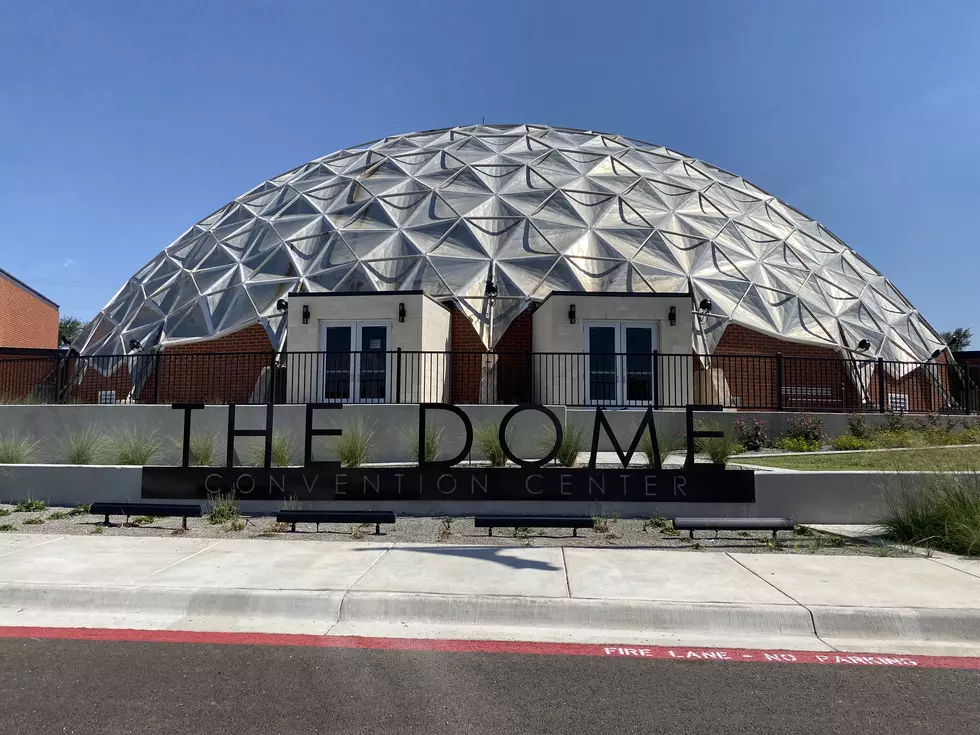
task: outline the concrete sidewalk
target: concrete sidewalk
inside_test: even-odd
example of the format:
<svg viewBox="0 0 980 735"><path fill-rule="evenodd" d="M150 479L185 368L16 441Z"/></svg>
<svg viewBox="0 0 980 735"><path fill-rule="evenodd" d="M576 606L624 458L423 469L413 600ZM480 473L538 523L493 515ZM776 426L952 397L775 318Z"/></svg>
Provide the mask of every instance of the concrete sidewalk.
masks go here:
<svg viewBox="0 0 980 735"><path fill-rule="evenodd" d="M679 552L641 549L540 548L358 543L307 544L281 540L224 540L147 537L124 538L6 534L0 538L0 626L110 627L388 636L630 643L980 655L980 561L942 557L918 558Z"/></svg>

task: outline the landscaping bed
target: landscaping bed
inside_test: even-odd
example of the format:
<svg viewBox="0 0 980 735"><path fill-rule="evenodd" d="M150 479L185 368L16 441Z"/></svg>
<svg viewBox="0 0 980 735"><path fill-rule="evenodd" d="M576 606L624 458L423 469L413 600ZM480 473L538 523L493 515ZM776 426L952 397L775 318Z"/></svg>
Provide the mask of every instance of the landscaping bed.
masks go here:
<svg viewBox="0 0 980 735"><path fill-rule="evenodd" d="M785 454L775 455L743 455L733 459L737 462L759 466L811 471L879 470L884 471L980 471L980 445L958 446L891 450Z"/></svg>
<svg viewBox="0 0 980 735"><path fill-rule="evenodd" d="M290 532L288 524L276 524L274 516L240 514L234 505L226 503L212 507L204 518L188 518L188 530L181 529L181 518L135 517L127 525L117 516L112 525L104 526L102 517L89 514L86 507L46 507L37 500L31 505L0 505L0 532L31 533L58 535L92 534L110 536L181 536L193 538L235 539L270 538L300 542L435 543L491 546L649 548L695 552L739 552L893 556L908 556L910 551L887 543L865 543L800 527L795 531L780 531L774 541L769 532L720 532L716 539L714 532L696 532L693 541L684 533L673 532L669 522L660 518L644 519L596 518L596 530L580 530L575 537L566 529L497 529L492 537L485 530L475 528L473 518L400 517L394 526L382 526L382 534L376 537L373 525L323 525L317 533L313 524L299 525L297 532Z"/></svg>

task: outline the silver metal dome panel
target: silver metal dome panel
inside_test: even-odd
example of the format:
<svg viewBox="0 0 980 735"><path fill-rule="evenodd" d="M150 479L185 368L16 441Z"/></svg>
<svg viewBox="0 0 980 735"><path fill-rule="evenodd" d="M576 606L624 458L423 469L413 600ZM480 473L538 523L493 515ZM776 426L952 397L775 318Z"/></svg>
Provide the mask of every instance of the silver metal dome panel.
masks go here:
<svg viewBox="0 0 980 735"><path fill-rule="evenodd" d="M864 355L924 362L944 343L891 282L827 229L739 176L666 148L613 134L537 125L476 125L398 135L335 152L266 181L194 225L138 272L118 292L74 344L82 354L125 354L134 338L144 349L215 338L259 322L279 348L285 341L285 322L275 303L290 291L382 291L418 289L459 304L489 347L523 308L553 291L622 292L692 292L695 303L708 298L713 306L691 349L712 351L729 324L738 324L785 340L849 350L866 338L872 346ZM488 311L484 294L489 277L499 289L495 309Z"/></svg>

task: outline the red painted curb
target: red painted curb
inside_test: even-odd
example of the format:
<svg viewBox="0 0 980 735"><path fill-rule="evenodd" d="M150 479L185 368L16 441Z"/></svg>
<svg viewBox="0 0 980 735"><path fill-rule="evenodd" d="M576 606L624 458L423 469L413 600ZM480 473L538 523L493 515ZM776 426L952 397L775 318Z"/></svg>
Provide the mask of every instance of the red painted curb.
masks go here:
<svg viewBox="0 0 980 735"><path fill-rule="evenodd" d="M87 628L9 627L0 626L0 638L234 645L258 645L389 650L584 656L709 662L795 664L824 664L872 667L927 668L980 670L980 657L965 657L778 650L585 644L505 641L383 638L373 637L290 634L210 632L159 630Z"/></svg>

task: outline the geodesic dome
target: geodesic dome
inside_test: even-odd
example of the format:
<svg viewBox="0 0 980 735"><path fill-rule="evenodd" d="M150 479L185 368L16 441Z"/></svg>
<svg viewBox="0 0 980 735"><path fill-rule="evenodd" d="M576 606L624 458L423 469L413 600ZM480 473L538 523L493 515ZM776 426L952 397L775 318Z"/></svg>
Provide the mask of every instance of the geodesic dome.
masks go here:
<svg viewBox="0 0 980 735"><path fill-rule="evenodd" d="M943 341L887 279L824 227L739 176L674 151L619 135L539 125L473 125L393 136L335 152L270 179L198 222L134 275L74 343L81 354L125 354L134 338L146 349L215 338L259 322L280 349L285 341L285 320L275 303L289 292L421 290L436 298L456 301L490 347L520 311L554 291L692 293L695 304L707 298L713 307L693 337L692 350L711 351L732 322L784 340L850 350L865 338L872 346L862 354L894 360L928 360ZM488 279L497 287L496 307L488 310L485 292Z"/></svg>

